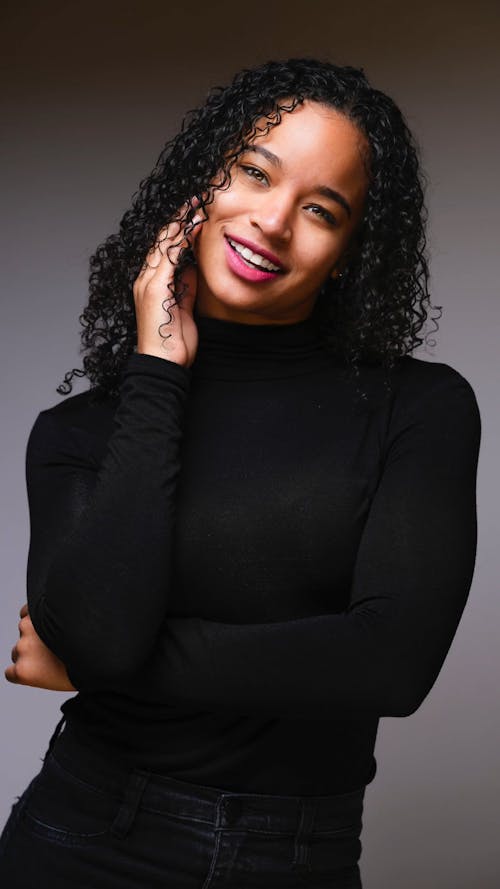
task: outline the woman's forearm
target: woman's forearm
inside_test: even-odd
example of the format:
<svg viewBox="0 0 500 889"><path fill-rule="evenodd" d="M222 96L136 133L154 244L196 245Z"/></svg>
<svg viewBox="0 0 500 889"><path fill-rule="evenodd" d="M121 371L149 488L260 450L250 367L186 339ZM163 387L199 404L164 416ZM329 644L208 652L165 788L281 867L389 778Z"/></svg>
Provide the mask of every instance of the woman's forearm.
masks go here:
<svg viewBox="0 0 500 889"><path fill-rule="evenodd" d="M154 644L157 629L168 609L175 494L180 467L180 449L190 376L188 368L155 356L134 354L128 358L111 435L100 467L92 465L77 436L86 434L73 428L63 412L41 412L28 442L26 465L31 530L27 577L29 610L35 628L46 645L71 669L75 669L88 683L124 677L143 663Z"/></svg>
<svg viewBox="0 0 500 889"><path fill-rule="evenodd" d="M354 571L349 605L345 612L270 623L234 624L187 617L167 619L149 660L127 685L127 693L199 709L292 718L320 718L409 715L418 708L437 678L456 631L471 585L475 563L477 531L475 486L480 437L480 416L471 386L453 374L437 387L420 398L404 431L395 435L361 538Z"/></svg>

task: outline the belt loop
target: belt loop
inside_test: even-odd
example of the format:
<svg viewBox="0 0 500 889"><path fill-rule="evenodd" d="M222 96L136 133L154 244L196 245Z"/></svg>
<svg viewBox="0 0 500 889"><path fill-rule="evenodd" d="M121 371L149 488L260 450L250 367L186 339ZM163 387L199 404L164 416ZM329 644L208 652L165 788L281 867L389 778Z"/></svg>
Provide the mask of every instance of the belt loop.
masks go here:
<svg viewBox="0 0 500 889"><path fill-rule="evenodd" d="M225 809L227 794L221 793L218 798L216 802L216 814L215 829L216 831L224 827Z"/></svg>
<svg viewBox="0 0 500 889"><path fill-rule="evenodd" d="M142 796L145 787L148 782L151 773L132 769L125 788L122 801L117 814L110 829L113 834L121 838L125 837L129 831L134 821Z"/></svg>

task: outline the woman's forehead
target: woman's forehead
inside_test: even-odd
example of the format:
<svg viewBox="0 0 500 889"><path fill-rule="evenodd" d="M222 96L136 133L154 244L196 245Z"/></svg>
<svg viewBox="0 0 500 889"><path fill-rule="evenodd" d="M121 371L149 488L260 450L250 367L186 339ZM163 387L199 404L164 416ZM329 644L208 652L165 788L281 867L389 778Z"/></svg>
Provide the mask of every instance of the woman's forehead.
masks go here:
<svg viewBox="0 0 500 889"><path fill-rule="evenodd" d="M308 101L289 112L283 114L280 122L265 130L265 116L257 120L254 134L246 141L246 150L280 170L291 175L299 174L305 178L317 175L339 177L366 177L366 163L367 139L356 124L340 111L316 102Z"/></svg>

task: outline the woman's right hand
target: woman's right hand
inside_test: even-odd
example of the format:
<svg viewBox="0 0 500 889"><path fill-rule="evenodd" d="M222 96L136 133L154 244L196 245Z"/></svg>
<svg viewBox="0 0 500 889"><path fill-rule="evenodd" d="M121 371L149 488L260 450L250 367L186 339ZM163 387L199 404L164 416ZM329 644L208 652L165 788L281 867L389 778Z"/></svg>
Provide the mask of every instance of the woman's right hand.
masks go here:
<svg viewBox="0 0 500 889"><path fill-rule="evenodd" d="M184 235L184 226L175 221L160 230L154 246L149 252L133 287L137 327L137 353L150 354L189 367L194 361L198 344L198 332L193 317L193 312L196 295L197 274L195 267L188 267L182 274L180 281L185 288L180 305L176 304L168 285L173 284L176 263L181 250L187 243L192 244L201 227L199 223L189 235ZM193 223L202 218L195 215Z"/></svg>
<svg viewBox="0 0 500 889"><path fill-rule="evenodd" d="M29 613L27 602L20 609L21 620L18 625L19 639L11 652L11 659L13 663L5 669L4 676L10 683L60 691L77 691L69 678L65 665L45 644L38 635L33 626Z"/></svg>

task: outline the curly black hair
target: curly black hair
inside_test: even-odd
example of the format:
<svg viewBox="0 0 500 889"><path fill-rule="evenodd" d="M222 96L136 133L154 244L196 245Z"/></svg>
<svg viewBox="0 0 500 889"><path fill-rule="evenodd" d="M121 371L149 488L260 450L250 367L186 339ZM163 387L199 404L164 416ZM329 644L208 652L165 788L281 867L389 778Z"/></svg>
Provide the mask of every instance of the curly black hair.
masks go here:
<svg viewBox="0 0 500 889"><path fill-rule="evenodd" d="M376 362L389 372L400 358L424 341L419 333L428 318L428 306L442 312L442 307L431 306L428 289L429 273L426 254L424 184L418 148L399 108L390 97L370 85L363 70L311 58L294 58L266 63L237 73L229 86L212 88L202 106L187 113L179 133L165 145L150 175L143 179L121 221L118 233L110 235L90 258L90 300L80 316L83 368L70 370L57 390L62 396L72 392L72 376L87 376L96 394L117 396L124 362L136 347L137 337L133 285L148 253L166 224L175 219L190 224L194 210L186 204L195 196L199 202L198 213L213 200L214 190L230 185L232 165L256 135L266 132L304 100L316 101L339 111L356 124L368 143L367 169L369 184L362 221L341 278L325 282L315 305L324 342L359 378L359 362ZM188 245L180 254L172 292L177 302L183 297L178 284L183 267L196 261Z"/></svg>

